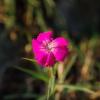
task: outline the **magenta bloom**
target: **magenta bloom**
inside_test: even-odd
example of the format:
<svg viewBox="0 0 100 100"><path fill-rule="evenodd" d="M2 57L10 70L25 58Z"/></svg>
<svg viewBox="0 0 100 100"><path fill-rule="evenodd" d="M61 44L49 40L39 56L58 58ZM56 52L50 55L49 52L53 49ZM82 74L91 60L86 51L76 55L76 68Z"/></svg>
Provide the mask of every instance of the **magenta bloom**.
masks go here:
<svg viewBox="0 0 100 100"><path fill-rule="evenodd" d="M48 66L46 67L51 66L53 66L54 65L56 61L63 61L68 54L68 49L67 47L69 43L68 40L64 39L63 37L59 37L55 39L52 38L53 33L49 31L47 32L40 33L38 37L36 38L38 39L33 39L32 42L32 46L35 58L38 63L43 66Z"/></svg>

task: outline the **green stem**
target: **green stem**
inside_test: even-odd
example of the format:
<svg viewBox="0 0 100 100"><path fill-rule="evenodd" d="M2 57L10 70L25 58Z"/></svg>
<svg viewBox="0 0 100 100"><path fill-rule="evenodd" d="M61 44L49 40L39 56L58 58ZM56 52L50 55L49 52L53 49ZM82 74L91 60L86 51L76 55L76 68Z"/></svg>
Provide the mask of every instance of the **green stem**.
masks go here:
<svg viewBox="0 0 100 100"><path fill-rule="evenodd" d="M47 96L47 100L49 100L50 94L50 78L49 80L48 87Z"/></svg>
<svg viewBox="0 0 100 100"><path fill-rule="evenodd" d="M49 69L50 73L50 77L48 85L48 89L47 96L47 100L49 100L49 97L53 94L54 90L55 82L55 78L53 68L51 68Z"/></svg>

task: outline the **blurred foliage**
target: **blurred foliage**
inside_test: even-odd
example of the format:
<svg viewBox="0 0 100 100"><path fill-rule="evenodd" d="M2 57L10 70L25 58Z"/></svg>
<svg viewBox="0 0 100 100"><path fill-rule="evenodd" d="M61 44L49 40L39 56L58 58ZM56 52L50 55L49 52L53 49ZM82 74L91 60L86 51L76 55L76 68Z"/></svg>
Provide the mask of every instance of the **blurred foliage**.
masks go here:
<svg viewBox="0 0 100 100"><path fill-rule="evenodd" d="M100 96L100 39L99 41L100 35L100 12L99 14L100 8L100 1L98 0L69 0L0 0L0 95L0 100L26 100L33 99L38 100L36 99L41 99L45 100L45 95L47 87L48 77L49 79L48 69L44 69L39 66L34 60L33 62L33 57L31 43L32 38L37 36L39 32L44 31L50 30L54 32L54 36L58 36L62 35L70 40L70 44L69 48L70 52L69 56L65 60L64 64L59 63L55 65L56 72L55 73L56 80L52 80L52 84L56 83L54 97L52 92L51 96L51 100L55 99L58 100L92 100L99 100Z"/></svg>

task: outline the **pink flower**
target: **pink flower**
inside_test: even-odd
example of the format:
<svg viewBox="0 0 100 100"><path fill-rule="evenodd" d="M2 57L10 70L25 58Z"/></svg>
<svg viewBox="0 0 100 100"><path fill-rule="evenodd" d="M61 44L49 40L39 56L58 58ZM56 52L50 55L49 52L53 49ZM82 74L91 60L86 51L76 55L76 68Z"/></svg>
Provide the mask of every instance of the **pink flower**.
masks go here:
<svg viewBox="0 0 100 100"><path fill-rule="evenodd" d="M59 37L55 39L52 38L53 33L49 31L47 32L40 33L38 37L36 38L38 39L33 39L32 42L32 46L34 54L36 60L40 65L48 67L49 65L49 67L54 65L56 61L63 61L68 54L68 49L67 47L69 43L68 40L64 39L63 37Z"/></svg>

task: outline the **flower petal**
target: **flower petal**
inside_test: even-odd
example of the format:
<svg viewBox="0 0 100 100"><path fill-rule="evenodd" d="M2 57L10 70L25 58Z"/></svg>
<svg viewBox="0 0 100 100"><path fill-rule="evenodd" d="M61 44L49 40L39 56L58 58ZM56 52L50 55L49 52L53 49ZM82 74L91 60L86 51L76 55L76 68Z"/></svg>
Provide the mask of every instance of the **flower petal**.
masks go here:
<svg viewBox="0 0 100 100"><path fill-rule="evenodd" d="M41 45L40 42L39 44L37 40L33 39L32 42L32 48L34 53L38 52L40 49Z"/></svg>
<svg viewBox="0 0 100 100"><path fill-rule="evenodd" d="M54 34L50 31L46 32L40 33L38 37L37 38L38 41L41 42L44 40L48 40L52 38L52 34Z"/></svg>
<svg viewBox="0 0 100 100"><path fill-rule="evenodd" d="M38 41L34 39L32 41L32 47L35 58L36 59L38 63L42 65L45 64L45 60L46 62L45 57L47 59L46 55L43 51L42 52L40 48L41 46L39 42L38 44Z"/></svg>
<svg viewBox="0 0 100 100"><path fill-rule="evenodd" d="M52 45L55 47L68 46L69 45L69 41L66 39L62 37L59 37L57 38L51 42L51 46Z"/></svg>
<svg viewBox="0 0 100 100"><path fill-rule="evenodd" d="M68 54L68 50L67 47L63 46L64 47L58 47L53 49L53 51L52 51L57 61L63 61Z"/></svg>
<svg viewBox="0 0 100 100"><path fill-rule="evenodd" d="M40 66L45 66L46 61L48 56L46 53L41 52L37 52L36 56L35 54L35 59L37 60L38 64L42 65Z"/></svg>
<svg viewBox="0 0 100 100"><path fill-rule="evenodd" d="M55 61L55 58L52 52L50 52L48 56L46 61L45 66L49 67L54 65Z"/></svg>

